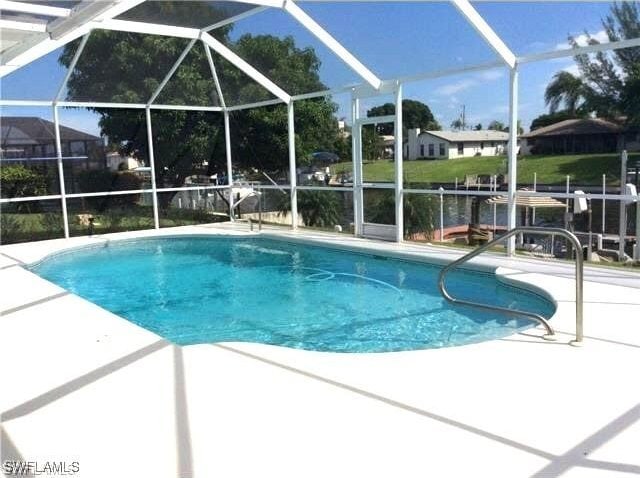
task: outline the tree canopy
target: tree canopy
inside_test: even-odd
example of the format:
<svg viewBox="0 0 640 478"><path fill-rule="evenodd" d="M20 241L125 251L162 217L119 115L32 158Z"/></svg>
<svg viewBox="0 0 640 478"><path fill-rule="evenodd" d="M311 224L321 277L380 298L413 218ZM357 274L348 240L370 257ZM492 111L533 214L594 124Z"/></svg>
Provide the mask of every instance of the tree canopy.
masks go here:
<svg viewBox="0 0 640 478"><path fill-rule="evenodd" d="M403 130L419 128L423 130L441 130L441 127L435 118L428 105L416 100L406 99L402 101ZM395 114L395 104L391 103L386 103L382 105L374 107L367 111L367 116L371 117L393 115ZM385 135L393 135L393 125L389 124L379 124L377 133Z"/></svg>
<svg viewBox="0 0 640 478"><path fill-rule="evenodd" d="M188 43L185 39L99 30L92 33L76 67L68 79L68 100L133 103L147 103ZM222 113L198 111L152 110L156 177L160 186L180 187L189 175L223 173L226 169L223 120ZM319 78L320 61L312 48L298 48L291 37L280 38L269 35L243 35L236 42L229 39L229 26L215 31L216 37L277 84L281 85L291 94L325 89ZM288 172L287 111L284 105L233 111L230 115L234 167L247 171L258 170L282 176ZM220 104L203 45L197 41L159 96L155 103L175 105L216 106ZM295 103L296 137L296 153L301 162L312 152L332 147L337 137L336 105L328 98L319 98ZM100 130L122 154L132 155L142 159L149 158L144 111L107 108L91 108L98 113ZM274 98L269 92L221 57L212 52L224 99L228 106ZM75 45L69 44L59 61L68 67L75 52ZM162 8L170 8L173 2L160 2Z"/></svg>
<svg viewBox="0 0 640 478"><path fill-rule="evenodd" d="M570 119L574 119L584 117L586 116L586 114L577 112L573 112L566 110L562 110L555 113L543 114L539 116L533 120L530 126L530 132L540 128L563 121Z"/></svg>
<svg viewBox="0 0 640 478"><path fill-rule="evenodd" d="M565 71L557 73L545 91L545 100L552 114L557 112L561 105L571 114L581 115L594 113L601 117L610 118L626 117L629 123L640 124L640 98L640 47L633 47L606 52L600 52L592 54L580 54L573 57L580 72L577 76ZM640 8L636 2L621 2L612 4L609 15L601 21L608 38L611 42L640 37ZM600 42L587 34L587 43L592 45ZM574 48L578 46L576 37L569 37L569 42Z"/></svg>

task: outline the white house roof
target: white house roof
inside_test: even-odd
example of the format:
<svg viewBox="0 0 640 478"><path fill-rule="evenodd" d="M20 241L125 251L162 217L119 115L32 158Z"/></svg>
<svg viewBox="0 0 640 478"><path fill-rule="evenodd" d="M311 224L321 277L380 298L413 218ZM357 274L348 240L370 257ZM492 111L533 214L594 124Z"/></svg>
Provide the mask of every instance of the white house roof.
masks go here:
<svg viewBox="0 0 640 478"><path fill-rule="evenodd" d="M468 142L491 141L508 141L509 135L507 132L492 130L482 130L478 131L425 131L420 134L428 134L445 140L449 142Z"/></svg>

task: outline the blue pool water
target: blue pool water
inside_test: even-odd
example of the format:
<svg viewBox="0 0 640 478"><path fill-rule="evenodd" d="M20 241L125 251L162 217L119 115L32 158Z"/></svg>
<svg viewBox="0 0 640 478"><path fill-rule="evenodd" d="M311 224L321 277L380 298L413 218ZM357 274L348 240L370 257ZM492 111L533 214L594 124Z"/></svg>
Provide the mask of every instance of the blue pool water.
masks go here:
<svg viewBox="0 0 640 478"><path fill-rule="evenodd" d="M259 342L313 350L349 352L379 352L430 348L466 344L505 336L536 324L526 319L514 319L495 313L446 303L437 290L438 266L398 260L262 238L182 237L113 242L106 246L81 249L53 256L31 268L36 274L180 345L229 341ZM492 273L452 272L447 282L451 291L458 297L536 312L548 318L554 311L554 304L536 294L501 284Z"/></svg>

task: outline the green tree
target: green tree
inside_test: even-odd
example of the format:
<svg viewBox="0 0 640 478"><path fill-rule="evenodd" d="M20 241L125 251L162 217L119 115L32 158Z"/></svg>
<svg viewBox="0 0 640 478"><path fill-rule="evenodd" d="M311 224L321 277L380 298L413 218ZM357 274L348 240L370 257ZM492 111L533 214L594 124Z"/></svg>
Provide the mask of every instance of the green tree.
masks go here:
<svg viewBox="0 0 640 478"><path fill-rule="evenodd" d="M366 125L362 127L362 157L363 161L374 161L382 158L384 149L384 141L380 134L370 125Z"/></svg>
<svg viewBox="0 0 640 478"><path fill-rule="evenodd" d="M521 120L518 120L517 123L517 130L518 134L522 134L524 132L524 128L522 127ZM503 130L503 131L508 133L510 129L509 126L505 126Z"/></svg>
<svg viewBox="0 0 640 478"><path fill-rule="evenodd" d="M628 122L636 125L640 124L640 112L638 108L640 88L640 46L599 53L592 54L580 54L573 57L579 71L579 77L560 71L546 89L545 97L552 113L563 103L570 112L583 113L594 113L601 117L615 118L625 116ZM601 21L610 42L640 37L640 8L636 2L616 2L611 7L610 14ZM600 43L587 34L587 43L592 45ZM576 37L569 37L569 42L574 48L578 46Z"/></svg>
<svg viewBox="0 0 640 478"><path fill-rule="evenodd" d="M435 118L428 105L416 100L406 99L402 101L403 128L406 135L406 129L412 129L419 128L423 130L441 130L441 127ZM367 116L371 117L393 115L395 114L395 104L391 103L386 103L382 105L374 107L367 111ZM393 135L393 124L378 124L378 130L379 134L388 135Z"/></svg>
<svg viewBox="0 0 640 478"><path fill-rule="evenodd" d="M333 150L338 156L342 162L347 161L351 161L352 157L352 139L350 136L338 135L333 146Z"/></svg>
<svg viewBox="0 0 640 478"><path fill-rule="evenodd" d="M490 122L488 126L488 130L501 131L505 132L509 132L509 126L497 120L495 120ZM517 123L517 128L518 134L523 134L524 130L519 119Z"/></svg>
<svg viewBox="0 0 640 478"><path fill-rule="evenodd" d="M530 132L540 128L562 121L584 117L586 116L586 114L576 113L572 113L566 110L562 110L555 113L543 114L539 116L533 120L530 126Z"/></svg>
<svg viewBox="0 0 640 478"><path fill-rule="evenodd" d="M507 128L505 124L497 120L493 120L488 124L487 128L488 130L503 131Z"/></svg>
<svg viewBox="0 0 640 478"><path fill-rule="evenodd" d="M188 42L184 39L96 30L89 38L81 59L69 78L68 97L73 100L85 100L146 103ZM212 174L226 171L223 122L221 114L197 111L154 110L152 116L157 181L162 186L180 187L191 174ZM277 84L286 84L290 93L325 89L319 78L319 61L313 49L296 47L291 36L283 39L267 35L254 36L244 35L234 42L228 39L229 27L216 30L216 38L226 44ZM235 167L245 171L258 170L278 174L288 169L288 148L286 107L275 106L234 112L231 118L232 149ZM217 105L209 67L203 47L196 43L158 98L170 104ZM336 107L330 99L321 99L296 104L296 133L298 157L303 158L315 148L334 143L337 132L334 115ZM121 154L147 159L148 149L144 111L93 108L100 116L100 130L116 145ZM213 52L214 60L227 105L235 105L271 98L269 93ZM211 7L207 5L193 6L196 10L182 8L178 2L150 2L162 4L154 7L191 18L195 15L211 15ZM75 52L75 45L69 45L59 60L68 67ZM161 196L165 206L171 199L170 193Z"/></svg>
<svg viewBox="0 0 640 478"><path fill-rule="evenodd" d="M464 130L465 126L465 125L461 118L460 118L453 120L450 125L452 129L460 131L460 130Z"/></svg>
<svg viewBox="0 0 640 478"><path fill-rule="evenodd" d="M566 71L562 71L555 74L552 80L546 88L544 98L551 114L558 112L562 104L566 112L572 115L577 115L579 108L583 105L590 93L588 87L581 79Z"/></svg>
<svg viewBox="0 0 640 478"><path fill-rule="evenodd" d="M476 131L481 131L482 129L482 125L483 124L479 123L475 125L473 129Z"/></svg>

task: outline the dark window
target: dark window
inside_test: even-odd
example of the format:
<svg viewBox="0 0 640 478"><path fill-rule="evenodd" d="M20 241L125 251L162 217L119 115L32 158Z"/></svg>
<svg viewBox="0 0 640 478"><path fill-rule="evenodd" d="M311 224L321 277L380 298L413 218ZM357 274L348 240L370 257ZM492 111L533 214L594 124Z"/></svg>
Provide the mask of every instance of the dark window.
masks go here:
<svg viewBox="0 0 640 478"><path fill-rule="evenodd" d="M460 142L457 145L458 154L460 155L464 154L464 143Z"/></svg>
<svg viewBox="0 0 640 478"><path fill-rule="evenodd" d="M430 143L428 146L428 149L429 153L428 153L430 157L434 156L434 144Z"/></svg>
<svg viewBox="0 0 640 478"><path fill-rule="evenodd" d="M480 149L483 150L484 148L484 142L481 142L480 145Z"/></svg>
<svg viewBox="0 0 640 478"><path fill-rule="evenodd" d="M424 146L422 143L420 146L420 156L424 157Z"/></svg>
<svg viewBox="0 0 640 478"><path fill-rule="evenodd" d="M492 141L491 143L491 147L495 147L495 142Z"/></svg>
<svg viewBox="0 0 640 478"><path fill-rule="evenodd" d="M445 154L445 143L439 143L439 154L440 156L444 156Z"/></svg>

